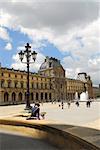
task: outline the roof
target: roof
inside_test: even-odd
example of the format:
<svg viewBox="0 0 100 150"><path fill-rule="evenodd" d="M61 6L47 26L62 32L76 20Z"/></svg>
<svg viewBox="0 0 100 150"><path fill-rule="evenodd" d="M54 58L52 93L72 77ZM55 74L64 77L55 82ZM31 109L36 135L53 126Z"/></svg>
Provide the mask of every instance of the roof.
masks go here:
<svg viewBox="0 0 100 150"><path fill-rule="evenodd" d="M57 59L52 57L48 58L50 57L46 57L45 61L41 64L39 71L45 70L51 68L49 69L57 67L62 67L61 63L60 65L60 60Z"/></svg>

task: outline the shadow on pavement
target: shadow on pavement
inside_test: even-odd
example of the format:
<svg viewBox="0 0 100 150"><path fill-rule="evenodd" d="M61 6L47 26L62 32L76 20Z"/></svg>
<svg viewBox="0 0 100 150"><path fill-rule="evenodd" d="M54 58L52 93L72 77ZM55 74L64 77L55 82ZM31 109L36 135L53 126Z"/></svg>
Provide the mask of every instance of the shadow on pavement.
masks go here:
<svg viewBox="0 0 100 150"><path fill-rule="evenodd" d="M57 148L44 141L40 139L31 138L17 135L5 133L0 133L0 149L3 150L45 150L43 149L48 150L57 150Z"/></svg>

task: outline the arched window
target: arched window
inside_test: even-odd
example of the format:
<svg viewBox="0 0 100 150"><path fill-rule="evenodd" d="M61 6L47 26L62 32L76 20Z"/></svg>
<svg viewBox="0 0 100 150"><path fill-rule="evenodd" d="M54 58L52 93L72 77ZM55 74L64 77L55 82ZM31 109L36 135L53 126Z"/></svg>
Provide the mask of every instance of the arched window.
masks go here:
<svg viewBox="0 0 100 150"><path fill-rule="evenodd" d="M18 82L15 82L15 88L17 88L17 86Z"/></svg>
<svg viewBox="0 0 100 150"><path fill-rule="evenodd" d="M25 91L25 101L27 98L27 93Z"/></svg>
<svg viewBox="0 0 100 150"><path fill-rule="evenodd" d="M52 67L52 62L49 62L49 67Z"/></svg>
<svg viewBox="0 0 100 150"><path fill-rule="evenodd" d="M32 88L33 90L34 88L34 83L31 84Z"/></svg>
<svg viewBox="0 0 100 150"><path fill-rule="evenodd" d="M45 89L47 89L47 83L45 83Z"/></svg>
<svg viewBox="0 0 100 150"><path fill-rule="evenodd" d="M33 93L31 93L30 98L30 100L33 100Z"/></svg>
<svg viewBox="0 0 100 150"><path fill-rule="evenodd" d="M12 100L13 102L16 101L16 95L13 91L12 96Z"/></svg>
<svg viewBox="0 0 100 150"><path fill-rule="evenodd" d="M19 83L21 84L21 88L23 88L23 82Z"/></svg>
<svg viewBox="0 0 100 150"><path fill-rule="evenodd" d="M20 92L18 96L18 100L21 101L22 101L22 93Z"/></svg>
<svg viewBox="0 0 100 150"><path fill-rule="evenodd" d="M36 100L38 100L39 96L38 97L38 93L36 93Z"/></svg>
<svg viewBox="0 0 100 150"><path fill-rule="evenodd" d="M51 93L49 93L49 98L51 101Z"/></svg>
<svg viewBox="0 0 100 150"><path fill-rule="evenodd" d="M43 93L41 93L41 100L43 100Z"/></svg>
<svg viewBox="0 0 100 150"><path fill-rule="evenodd" d="M4 86L4 80L1 80L1 88L5 87Z"/></svg>
<svg viewBox="0 0 100 150"><path fill-rule="evenodd" d="M41 83L41 89L43 89L43 83Z"/></svg>
<svg viewBox="0 0 100 150"><path fill-rule="evenodd" d="M45 93L45 98L47 101L47 93Z"/></svg>
<svg viewBox="0 0 100 150"><path fill-rule="evenodd" d="M11 86L11 81L9 79L8 84L8 88L12 87Z"/></svg>
<svg viewBox="0 0 100 150"><path fill-rule="evenodd" d="M9 100L9 95L6 91L4 94L4 102L8 102Z"/></svg>

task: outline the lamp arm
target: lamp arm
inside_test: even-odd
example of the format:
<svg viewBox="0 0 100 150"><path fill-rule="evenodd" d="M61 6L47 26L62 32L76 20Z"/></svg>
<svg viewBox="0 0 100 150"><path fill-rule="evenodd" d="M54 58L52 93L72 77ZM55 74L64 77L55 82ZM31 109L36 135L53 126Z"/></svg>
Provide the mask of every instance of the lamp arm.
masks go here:
<svg viewBox="0 0 100 150"><path fill-rule="evenodd" d="M29 62L29 64L35 63L33 62Z"/></svg>
<svg viewBox="0 0 100 150"><path fill-rule="evenodd" d="M21 63L27 64L28 63L26 62L22 62L21 60ZM31 64L35 62L29 62L28 64Z"/></svg>
<svg viewBox="0 0 100 150"><path fill-rule="evenodd" d="M21 60L21 63L26 64L28 63L26 62L22 62Z"/></svg>

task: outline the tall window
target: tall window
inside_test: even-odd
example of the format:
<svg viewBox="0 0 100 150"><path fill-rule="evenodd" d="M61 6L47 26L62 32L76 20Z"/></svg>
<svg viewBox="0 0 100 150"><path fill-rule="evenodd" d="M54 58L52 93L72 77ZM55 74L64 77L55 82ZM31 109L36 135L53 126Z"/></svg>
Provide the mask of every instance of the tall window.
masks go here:
<svg viewBox="0 0 100 150"><path fill-rule="evenodd" d="M12 96L12 100L13 102L16 101L16 95L13 91Z"/></svg>
<svg viewBox="0 0 100 150"><path fill-rule="evenodd" d="M36 100L38 100L39 96L38 97L38 93L36 93Z"/></svg>
<svg viewBox="0 0 100 150"><path fill-rule="evenodd" d="M23 88L23 82L21 82L21 88Z"/></svg>
<svg viewBox="0 0 100 150"><path fill-rule="evenodd" d="M8 81L8 88L12 87L11 86L11 81Z"/></svg>
<svg viewBox="0 0 100 150"><path fill-rule="evenodd" d="M4 80L2 80L1 83L1 88L5 87L4 86Z"/></svg>
<svg viewBox="0 0 100 150"><path fill-rule="evenodd" d="M43 83L41 83L41 89L43 89Z"/></svg>
<svg viewBox="0 0 100 150"><path fill-rule="evenodd" d="M49 63L49 67L52 67L52 63L50 61Z"/></svg>
<svg viewBox="0 0 100 150"><path fill-rule="evenodd" d="M47 83L45 83L45 89L47 89Z"/></svg>
<svg viewBox="0 0 100 150"><path fill-rule="evenodd" d="M50 89L52 89L52 83L50 83Z"/></svg>
<svg viewBox="0 0 100 150"><path fill-rule="evenodd" d="M23 96L21 92L20 92L18 96L18 100L21 101L22 101Z"/></svg>
<svg viewBox="0 0 100 150"><path fill-rule="evenodd" d="M34 87L34 83L32 83L32 90Z"/></svg>
<svg viewBox="0 0 100 150"><path fill-rule="evenodd" d="M17 82L15 82L15 88L17 88Z"/></svg>
<svg viewBox="0 0 100 150"><path fill-rule="evenodd" d="M51 101L51 93L49 93L49 98Z"/></svg>
<svg viewBox="0 0 100 150"><path fill-rule="evenodd" d="M41 100L43 100L43 93L41 93Z"/></svg>
<svg viewBox="0 0 100 150"><path fill-rule="evenodd" d="M33 93L31 93L30 97L31 95L30 100L33 100Z"/></svg>
<svg viewBox="0 0 100 150"><path fill-rule="evenodd" d="M9 98L9 95L6 91L4 94L4 102L8 102Z"/></svg>
<svg viewBox="0 0 100 150"><path fill-rule="evenodd" d="M47 93L45 93L45 98L47 101Z"/></svg>

